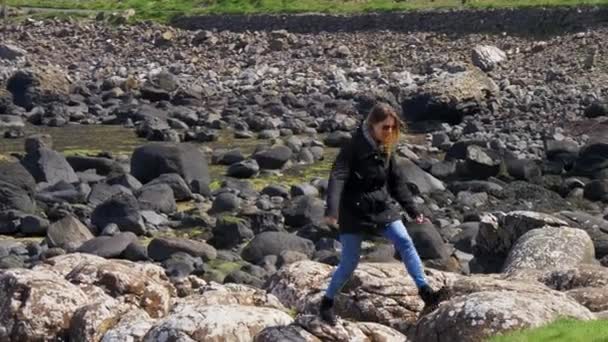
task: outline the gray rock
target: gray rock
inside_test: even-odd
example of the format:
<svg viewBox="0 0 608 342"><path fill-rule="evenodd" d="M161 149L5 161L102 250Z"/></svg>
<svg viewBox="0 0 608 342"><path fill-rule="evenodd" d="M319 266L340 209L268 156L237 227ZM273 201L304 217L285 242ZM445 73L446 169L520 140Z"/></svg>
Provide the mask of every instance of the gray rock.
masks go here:
<svg viewBox="0 0 608 342"><path fill-rule="evenodd" d="M495 68L495 66L504 61L507 57L505 52L494 46L486 45L476 45L473 50L472 55L472 60L474 65L485 71L489 71Z"/></svg>
<svg viewBox="0 0 608 342"><path fill-rule="evenodd" d="M281 232L264 232L255 236L253 240L244 248L241 254L244 260L257 264L259 262L267 255L279 255L284 251L290 250L300 252L310 258L314 252L314 245L312 241L300 237L293 234Z"/></svg>
<svg viewBox="0 0 608 342"><path fill-rule="evenodd" d="M167 173L161 175L148 183L144 186L148 186L160 184L166 184L172 188L174 197L176 201L184 201L192 199L192 193L188 185L180 175L176 173Z"/></svg>
<svg viewBox="0 0 608 342"><path fill-rule="evenodd" d="M76 218L72 216L67 216L62 219L52 224L48 229L46 238L46 242L49 247L59 247L68 251L77 249L85 242L94 238L94 237L90 230Z"/></svg>
<svg viewBox="0 0 608 342"><path fill-rule="evenodd" d="M590 263L595 261L595 256L593 243L590 237L584 230L566 227L554 227L547 226L540 228L531 230L520 237L509 253L503 268L503 273L514 273L528 269L541 270L547 270L560 268L565 269L577 267L580 263Z"/></svg>
<svg viewBox="0 0 608 342"><path fill-rule="evenodd" d="M91 216L91 223L100 229L102 229L110 223L116 223L121 231L130 231L138 235L142 235L147 231L139 211L139 205L137 199L131 195L127 194L118 194L109 199L95 208Z"/></svg>
<svg viewBox="0 0 608 342"><path fill-rule="evenodd" d="M173 253L180 252L184 252L196 257L201 257L203 261L207 261L215 259L217 255L215 248L209 245L204 242L186 239L174 238L170 238L154 238L148 246L148 253L149 257L156 261L162 261L168 259Z"/></svg>
<svg viewBox="0 0 608 342"><path fill-rule="evenodd" d="M106 258L119 258L129 245L137 241L137 236L131 232L122 232L112 236L102 236L96 237L84 243L78 248L78 252L91 254Z"/></svg>
<svg viewBox="0 0 608 342"><path fill-rule="evenodd" d="M157 183L149 185L147 184L135 192L139 204L139 208L143 210L150 210L162 213L169 214L175 212L177 209L176 201L174 197L172 188L165 183Z"/></svg>
<svg viewBox="0 0 608 342"><path fill-rule="evenodd" d="M259 172L260 168L256 160L250 159L251 160L246 160L232 164L228 169L226 175L230 177L241 178L250 178L255 176Z"/></svg>

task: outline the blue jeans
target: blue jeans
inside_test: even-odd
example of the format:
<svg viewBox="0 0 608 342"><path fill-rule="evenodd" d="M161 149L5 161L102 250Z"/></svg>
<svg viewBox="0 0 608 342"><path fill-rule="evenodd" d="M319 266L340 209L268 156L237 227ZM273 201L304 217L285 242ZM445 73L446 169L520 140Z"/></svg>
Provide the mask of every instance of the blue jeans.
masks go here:
<svg viewBox="0 0 608 342"><path fill-rule="evenodd" d="M406 229L402 221L398 220L390 224L384 229L383 234L385 237L392 241L399 253L406 267L406 270L413 279L418 289L428 284L427 283L423 270L422 262ZM325 294L326 297L333 299L351 276L358 264L360 256L361 243L363 239L363 234L341 234L340 239L342 246L340 262L333 275Z"/></svg>

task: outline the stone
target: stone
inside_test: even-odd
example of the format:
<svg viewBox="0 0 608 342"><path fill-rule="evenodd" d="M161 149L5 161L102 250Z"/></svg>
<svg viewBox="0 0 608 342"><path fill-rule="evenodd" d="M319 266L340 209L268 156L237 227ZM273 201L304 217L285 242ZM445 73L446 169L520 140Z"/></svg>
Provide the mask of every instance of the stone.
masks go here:
<svg viewBox="0 0 608 342"><path fill-rule="evenodd" d="M513 273L523 269L549 270L556 268L569 268L574 267L582 263L590 263L595 261L594 247L593 242L589 236L584 230L567 227L555 227L548 226L531 230L520 237L510 251L503 268L503 272L508 273Z"/></svg>

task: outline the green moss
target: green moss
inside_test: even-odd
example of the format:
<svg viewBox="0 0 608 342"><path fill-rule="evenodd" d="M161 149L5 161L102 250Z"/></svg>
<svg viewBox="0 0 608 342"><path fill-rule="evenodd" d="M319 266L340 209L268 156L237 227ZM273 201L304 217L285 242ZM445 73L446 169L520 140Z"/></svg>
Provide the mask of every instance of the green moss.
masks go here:
<svg viewBox="0 0 608 342"><path fill-rule="evenodd" d="M561 319L541 327L513 332L491 338L488 342L570 342L578 341L582 342L603 341L608 341L608 321L604 320L586 321L580 321L569 319Z"/></svg>
<svg viewBox="0 0 608 342"><path fill-rule="evenodd" d="M218 220L223 220L224 222L231 223L240 223L246 221L242 218L240 218L233 215L227 215L227 214L219 217Z"/></svg>

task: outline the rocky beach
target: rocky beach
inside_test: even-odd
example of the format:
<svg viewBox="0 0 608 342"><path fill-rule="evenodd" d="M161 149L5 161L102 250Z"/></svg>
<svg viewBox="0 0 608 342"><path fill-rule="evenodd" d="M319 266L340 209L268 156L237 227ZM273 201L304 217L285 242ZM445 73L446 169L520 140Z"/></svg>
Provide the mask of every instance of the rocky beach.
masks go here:
<svg viewBox="0 0 608 342"><path fill-rule="evenodd" d="M127 24L119 17L99 14L96 19L18 19L0 29L0 341L256 341L479 341L514 330L540 326L564 317L586 320L608 319L608 58L608 26L549 34L471 33L419 30L408 32L384 30L324 32L189 30L147 21ZM341 252L336 230L323 222L325 192L332 161L372 106L379 101L390 103L408 125L397 152L402 170L419 206L433 223L417 224L403 217L424 263L431 287L449 289L449 298L428 313L392 244L378 237L365 242L360 266L336 300L339 324L331 328L317 317L318 304Z"/></svg>

